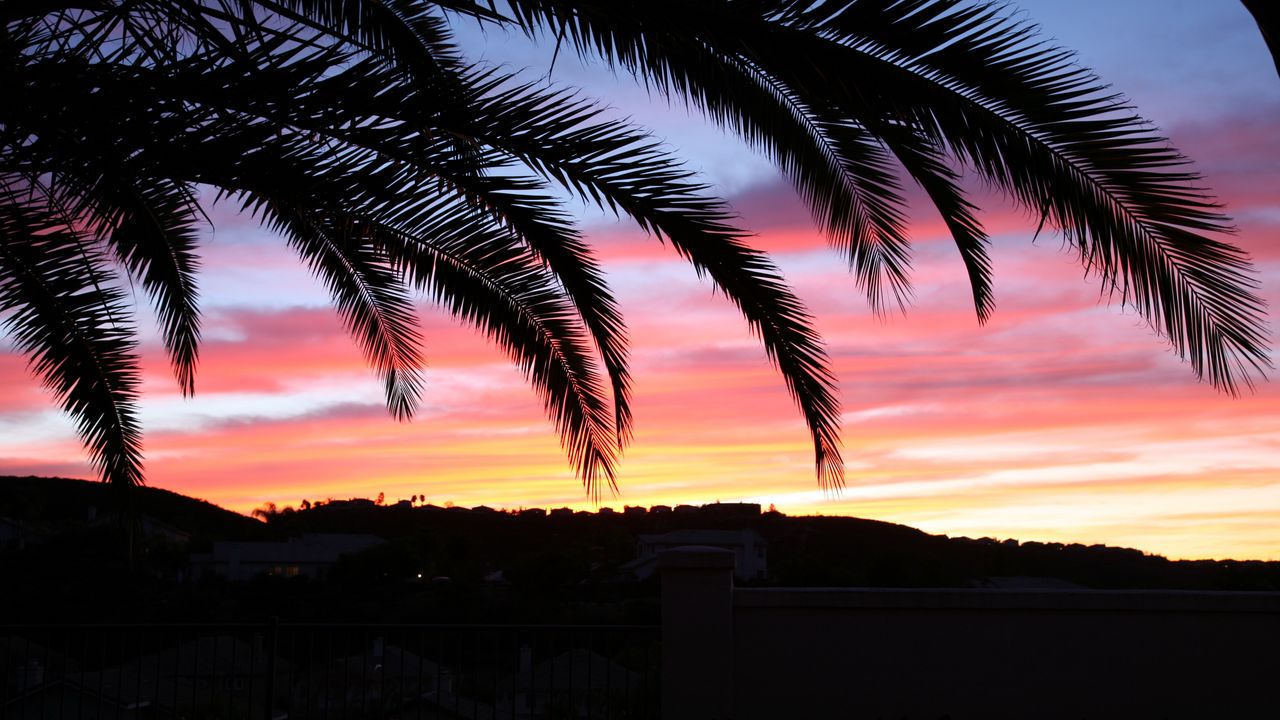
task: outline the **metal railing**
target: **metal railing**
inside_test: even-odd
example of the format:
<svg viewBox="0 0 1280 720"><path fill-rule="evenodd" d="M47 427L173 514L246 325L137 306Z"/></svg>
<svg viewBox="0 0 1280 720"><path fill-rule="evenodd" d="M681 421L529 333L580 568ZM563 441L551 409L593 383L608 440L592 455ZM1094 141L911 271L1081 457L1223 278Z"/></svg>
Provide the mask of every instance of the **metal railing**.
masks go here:
<svg viewBox="0 0 1280 720"><path fill-rule="evenodd" d="M548 720L555 719L645 720L659 717L660 635L658 626L394 625L268 624L179 625L50 625L0 626L0 657L5 673L0 694L0 719L140 720L154 718L186 718L191 720L398 719Z"/></svg>

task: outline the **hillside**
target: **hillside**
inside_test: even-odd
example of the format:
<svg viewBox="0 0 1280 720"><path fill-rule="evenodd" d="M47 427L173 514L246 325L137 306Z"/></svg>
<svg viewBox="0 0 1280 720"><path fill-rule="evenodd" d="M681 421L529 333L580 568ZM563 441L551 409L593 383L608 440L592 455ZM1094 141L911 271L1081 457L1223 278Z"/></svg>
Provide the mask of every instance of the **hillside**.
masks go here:
<svg viewBox="0 0 1280 720"><path fill-rule="evenodd" d="M375 554L384 565L350 569L370 581L412 572L447 575L455 579L476 579L500 569L508 580L547 584L606 575L635 556L636 536L685 529L755 529L768 542L769 584L785 586L1012 587L1059 587L1153 589L1280 590L1280 563L1256 561L1176 561L1130 548L985 538L950 538L891 523L850 517L787 516L776 512L760 512L758 506L730 504L649 511L643 508L597 513L532 510L512 514L490 510L409 505L380 506L363 499L277 513L269 524L288 535L309 532L367 532L389 538L391 545Z"/></svg>
<svg viewBox="0 0 1280 720"><path fill-rule="evenodd" d="M62 478L0 476L0 517L20 520L35 533L48 534L100 524L127 507L139 516L147 516L180 530L195 539L254 539L266 536L261 523L208 502L154 487L140 487L126 494L102 482Z"/></svg>
<svg viewBox="0 0 1280 720"><path fill-rule="evenodd" d="M1280 563L1255 561L1173 561L1129 548L936 536L902 525L849 517L791 517L745 504L640 508L595 513L533 509L511 512L402 503L384 506L368 499L338 500L299 510L289 508L268 512L265 523L165 490L144 487L130 494L134 518L145 518L149 529L130 533L120 519L121 494L109 486L80 480L2 477L0 485L0 529L11 533L0 541L0 576L17 579L22 592L3 595L5 616L31 621L71 618L105 621L262 620L267 617L314 621L439 622L646 622L656 620L657 579L634 580L626 568L638 553L638 538L680 530L754 530L767 544L768 575L752 584L783 586L1094 588L1228 590L1280 590ZM309 533L369 533L389 542L340 560L324 580L264 576L246 583L193 579L187 558L219 540L279 541ZM25 533L25 542L14 542L14 527Z"/></svg>

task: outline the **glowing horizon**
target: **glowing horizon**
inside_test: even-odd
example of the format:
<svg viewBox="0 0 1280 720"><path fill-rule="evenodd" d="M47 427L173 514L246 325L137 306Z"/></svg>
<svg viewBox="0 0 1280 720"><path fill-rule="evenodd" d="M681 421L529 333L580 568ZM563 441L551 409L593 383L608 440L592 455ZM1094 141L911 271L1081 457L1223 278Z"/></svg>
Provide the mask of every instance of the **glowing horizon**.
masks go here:
<svg viewBox="0 0 1280 720"><path fill-rule="evenodd" d="M910 525L933 533L1128 546L1177 558L1222 557L1280 560L1280 388L1272 381L1235 400L1199 382L1135 314L1110 305L1053 236L1030 243L1036 222L999 201L981 196L982 221L992 236L997 310L985 327L976 322L963 267L935 213L919 199L912 203L916 298L905 316L876 319L787 186L757 158L700 121L652 107L634 87L562 59L566 83L581 84L671 140L732 202L760 248L771 252L813 315L828 345L842 394L847 488L836 498L817 489L807 431L780 378L739 315L671 252L632 227L590 215L583 228L607 271L630 329L636 435L619 464L620 496L606 506L751 501L792 514L851 515ZM591 508L534 393L496 348L426 304L421 307L430 386L416 420L397 424L383 409L381 387L331 309L323 289L277 239L225 208L215 206L200 279L205 336L194 400L183 400L153 336L145 344L142 412L149 483L246 513L268 501L291 506L307 499L424 495L434 504ZM1121 89L1192 158L1240 226L1234 241L1252 254L1269 308L1280 306L1280 87L1258 32L1237 2L1211 8L1192 3L1161 15L1140 44L1099 18L1142 11L1143 2L1077 3L1066 9L1042 0L1020 3L1036 21ZM4 339L0 342L0 474L94 477L70 421L62 416Z"/></svg>

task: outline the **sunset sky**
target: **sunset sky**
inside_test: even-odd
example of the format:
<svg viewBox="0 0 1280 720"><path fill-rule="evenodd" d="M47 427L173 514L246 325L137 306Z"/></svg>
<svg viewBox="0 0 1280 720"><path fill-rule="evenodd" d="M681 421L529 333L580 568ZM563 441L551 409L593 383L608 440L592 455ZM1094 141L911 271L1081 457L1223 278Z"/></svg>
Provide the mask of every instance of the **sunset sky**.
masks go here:
<svg viewBox="0 0 1280 720"><path fill-rule="evenodd" d="M792 192L767 161L701 119L649 96L633 80L560 54L553 80L579 86L667 140L739 212L757 247L769 250L816 318L841 383L847 486L838 496L823 495L814 478L808 433L783 384L737 312L670 251L626 222L583 209L583 228L606 268L630 327L636 433L619 467L620 495L603 503L610 506L741 501L772 503L788 514L841 514L902 523L936 533L1130 546L1179 558L1280 558L1280 383L1264 384L1235 400L1202 383L1134 313L1108 303L1056 236L1032 237L1036 223L1020 210L978 190L985 225L993 237L997 311L986 327L976 322L961 261L935 212L924 201L913 204L916 297L907 314L877 319ZM331 309L326 292L279 240L228 205L211 207L201 284L205 336L195 399L183 400L159 348L145 299L141 298L146 378L142 411L149 483L245 512L264 503L384 495L390 500L425 494L430 502L501 507L591 507L536 396L500 351L435 309L424 308L429 390L418 417L399 424L384 409L381 386ZM1195 161L1240 228L1236 242L1253 254L1267 304L1280 307L1280 80L1255 25L1237 0L1018 0L1025 14L1119 90ZM70 420L61 415L5 339L0 341L0 474L94 477ZM469 56L544 75L552 50L499 31L482 34L458 24Z"/></svg>

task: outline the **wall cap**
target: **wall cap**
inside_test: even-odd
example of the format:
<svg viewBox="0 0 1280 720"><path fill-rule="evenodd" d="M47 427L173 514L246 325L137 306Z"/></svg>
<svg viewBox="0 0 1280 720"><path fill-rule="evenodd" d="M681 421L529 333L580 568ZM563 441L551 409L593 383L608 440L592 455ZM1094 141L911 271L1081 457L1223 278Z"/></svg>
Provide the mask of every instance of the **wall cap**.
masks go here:
<svg viewBox="0 0 1280 720"><path fill-rule="evenodd" d="M717 547L703 546L681 546L660 552L657 557L657 566L659 570L687 570L694 569L717 570L733 570L735 566L735 555L732 551Z"/></svg>
<svg viewBox="0 0 1280 720"><path fill-rule="evenodd" d="M1014 609L1043 610L1267 613L1280 614L1280 593L1270 592L1114 590L1038 590L890 588L738 588L734 595L734 606L748 608L789 607L818 608L892 608L1006 610Z"/></svg>

